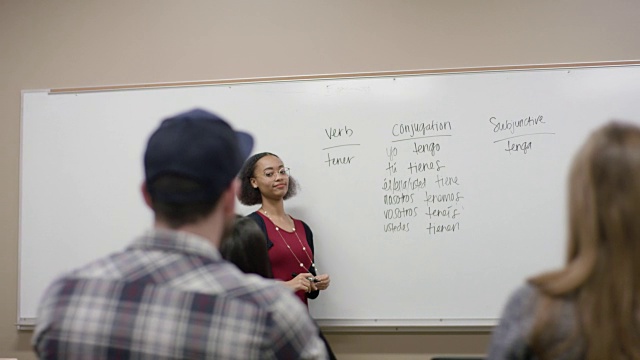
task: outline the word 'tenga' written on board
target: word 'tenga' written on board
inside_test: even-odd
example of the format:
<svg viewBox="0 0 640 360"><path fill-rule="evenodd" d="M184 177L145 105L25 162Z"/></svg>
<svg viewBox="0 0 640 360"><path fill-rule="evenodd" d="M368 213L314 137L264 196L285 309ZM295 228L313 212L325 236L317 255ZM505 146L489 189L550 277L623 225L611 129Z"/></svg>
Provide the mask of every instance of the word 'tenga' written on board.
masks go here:
<svg viewBox="0 0 640 360"><path fill-rule="evenodd" d="M541 136L555 135L555 133L543 131L549 126L543 115L537 116L528 116L517 119L503 119L493 116L489 118L489 123L492 128L493 133L500 138L494 141L494 144L502 144L505 146L504 150L509 154L521 154L525 155L534 150L535 146L534 137Z"/></svg>

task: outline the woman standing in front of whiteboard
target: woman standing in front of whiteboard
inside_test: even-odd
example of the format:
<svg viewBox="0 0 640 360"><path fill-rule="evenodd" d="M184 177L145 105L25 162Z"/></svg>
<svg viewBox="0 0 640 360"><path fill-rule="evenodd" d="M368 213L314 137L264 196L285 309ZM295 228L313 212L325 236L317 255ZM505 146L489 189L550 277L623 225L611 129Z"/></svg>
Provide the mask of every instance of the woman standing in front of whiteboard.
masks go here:
<svg viewBox="0 0 640 360"><path fill-rule="evenodd" d="M261 204L259 210L248 215L257 223L267 238L267 247L273 278L281 281L293 291L307 307L309 299L316 299L321 290L326 290L331 282L328 274L318 274L318 270L315 264L314 255L313 233L307 224L300 220L294 218L285 212L283 201L295 195L297 191L297 183L289 174L289 170L278 156L267 152L262 152L254 155L247 159L239 175L241 183L240 193L238 197L241 203L245 205L254 205ZM337 359L330 345L319 329L319 334L326 346L330 360Z"/></svg>
<svg viewBox="0 0 640 360"><path fill-rule="evenodd" d="M255 220L267 237L267 244L273 277L284 282L286 286L292 289L304 304L308 305L307 300L316 298L321 290L327 289L330 283L330 277L326 274L319 274L314 259L314 251L313 234L307 224L300 220L294 218L284 211L284 200L296 195L297 185L294 179L289 176L289 171L279 157L272 153L264 152L252 156L245 163L239 174L241 185L239 200L245 205L251 205L262 204L259 209L248 216Z"/></svg>
<svg viewBox="0 0 640 360"><path fill-rule="evenodd" d="M488 359L623 359L627 360L640 359L640 219L640 128L634 125L612 122L600 128L589 137L574 159L569 179L568 250L566 267L531 278L528 283L513 294L506 307L499 325L494 331Z"/></svg>

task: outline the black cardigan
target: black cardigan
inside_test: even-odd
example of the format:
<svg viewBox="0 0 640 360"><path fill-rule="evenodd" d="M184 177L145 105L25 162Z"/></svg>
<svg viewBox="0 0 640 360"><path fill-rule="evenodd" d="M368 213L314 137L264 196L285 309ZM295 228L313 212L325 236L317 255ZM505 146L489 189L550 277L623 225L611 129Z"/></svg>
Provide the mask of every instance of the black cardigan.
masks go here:
<svg viewBox="0 0 640 360"><path fill-rule="evenodd" d="M267 249L269 250L274 245L272 241L268 238L267 232L266 225L263 219L258 212L254 212L246 216L253 219L257 223L267 239ZM314 252L313 235L311 230L307 224L303 221L301 221L303 225L308 244L311 249L313 256ZM319 294L319 290L306 293L307 299L313 299L317 298ZM307 271L315 276L317 276L316 271L312 265Z"/></svg>

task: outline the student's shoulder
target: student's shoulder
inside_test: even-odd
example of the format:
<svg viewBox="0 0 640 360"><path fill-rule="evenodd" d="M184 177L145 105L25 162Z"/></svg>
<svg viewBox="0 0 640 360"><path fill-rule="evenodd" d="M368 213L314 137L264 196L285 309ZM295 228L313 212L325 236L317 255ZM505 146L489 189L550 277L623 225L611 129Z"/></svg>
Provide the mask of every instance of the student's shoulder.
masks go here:
<svg viewBox="0 0 640 360"><path fill-rule="evenodd" d="M291 358L322 359L326 357L323 343L318 336L318 329L309 315L307 307L295 296L293 292L276 280L265 279L255 275L248 275L246 281L252 285L246 288L251 290L245 294L234 297L234 301L248 302L256 306L256 314L253 318L256 323L263 323L269 338L269 342L276 354L276 358Z"/></svg>
<svg viewBox="0 0 640 360"><path fill-rule="evenodd" d="M505 307L505 312L504 316L510 317L513 316L518 317L531 316L535 308L539 296L539 292L536 287L528 283L525 283L513 291L510 296Z"/></svg>
<svg viewBox="0 0 640 360"><path fill-rule="evenodd" d="M267 307L276 302L288 297L295 298L289 289L285 287L277 281L272 279L266 279L258 275L241 273L238 279L237 286L229 290L227 295L236 299L239 301L245 301L254 303L259 306L263 307Z"/></svg>
<svg viewBox="0 0 640 360"><path fill-rule="evenodd" d="M259 212L256 211L251 213L247 215L245 216L249 218L250 218L259 223L264 222L259 213Z"/></svg>
<svg viewBox="0 0 640 360"><path fill-rule="evenodd" d="M515 289L512 293L510 298L515 301L519 301L528 303L535 300L538 296L539 292L537 288L530 283L526 282Z"/></svg>
<svg viewBox="0 0 640 360"><path fill-rule="evenodd" d="M232 264L226 261L210 265L210 270L207 275L209 287L196 289L202 292L211 294L213 296L222 296L229 300L253 303L263 306L287 294L291 295L291 291L275 280L264 278L258 275L244 273Z"/></svg>
<svg viewBox="0 0 640 360"><path fill-rule="evenodd" d="M512 292L507 301L497 327L493 330L487 358L492 359L525 359L528 349L528 337L532 326L535 313L535 306L538 296L538 292L535 287L529 284L523 284Z"/></svg>
<svg viewBox="0 0 640 360"><path fill-rule="evenodd" d="M246 215L247 218L252 219L265 234L266 234L267 230L266 229L266 224L264 220L260 214L257 211Z"/></svg>

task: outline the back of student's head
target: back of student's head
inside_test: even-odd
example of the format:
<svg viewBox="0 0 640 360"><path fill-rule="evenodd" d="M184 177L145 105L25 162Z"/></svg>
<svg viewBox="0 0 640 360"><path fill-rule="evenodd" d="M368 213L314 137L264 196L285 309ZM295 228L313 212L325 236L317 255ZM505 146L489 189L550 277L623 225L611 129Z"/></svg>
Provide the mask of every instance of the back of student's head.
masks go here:
<svg viewBox="0 0 640 360"><path fill-rule="evenodd" d="M536 323L532 334L532 343L542 358L552 358L566 346L581 344L588 345L584 350L584 359L640 359L640 127L626 123L611 122L593 132L575 156L569 176L568 189L568 238L567 263L564 269L540 275L529 280L543 293L538 309ZM574 331L573 338L558 341L557 334L563 301L569 301L575 304L576 323L572 326Z"/></svg>
<svg viewBox="0 0 640 360"><path fill-rule="evenodd" d="M210 201L176 202L162 200L152 196L151 199L151 207L155 214L157 220L164 222L172 228L179 228L188 224L194 223L210 214L217 203L218 199L213 199ZM175 175L164 175L157 178L153 183L147 184L147 187L151 193L162 192L167 192L175 194L184 193L189 193L202 190L201 185L191 179Z"/></svg>
<svg viewBox="0 0 640 360"><path fill-rule="evenodd" d="M599 269L606 269L612 278L624 277L625 281L638 280L640 267L640 225L640 215L640 128L634 125L618 122L612 122L594 132L590 137L576 157L570 174L569 193L569 239L568 260L572 261L584 254L594 265L590 272L594 273ZM631 287L640 291L640 287L635 286Z"/></svg>
<svg viewBox="0 0 640 360"><path fill-rule="evenodd" d="M250 218L237 215L231 235L222 242L220 249L222 257L236 265L239 269L246 273L256 274L266 278L273 278L267 247L266 237L260 228L254 220Z"/></svg>
<svg viewBox="0 0 640 360"><path fill-rule="evenodd" d="M236 131L223 119L212 113L199 109L194 109L165 119L149 138L144 156L145 178L144 187L151 207L154 211L156 218L174 228L195 222L206 216L215 208L223 193L230 191L231 185L253 146L253 138L247 133Z"/></svg>

